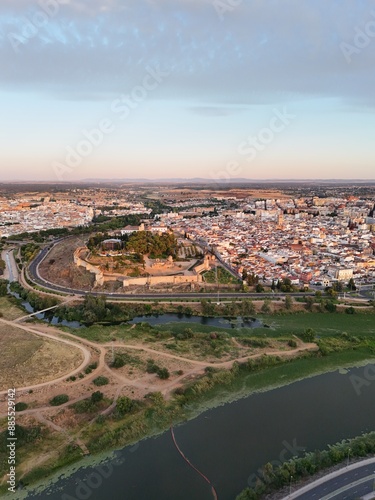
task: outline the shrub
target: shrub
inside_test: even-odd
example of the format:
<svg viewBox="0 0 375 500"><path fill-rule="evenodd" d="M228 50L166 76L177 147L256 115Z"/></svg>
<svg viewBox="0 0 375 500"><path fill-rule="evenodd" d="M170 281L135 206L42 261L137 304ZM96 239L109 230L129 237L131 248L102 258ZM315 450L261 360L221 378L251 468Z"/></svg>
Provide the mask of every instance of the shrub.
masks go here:
<svg viewBox="0 0 375 500"><path fill-rule="evenodd" d="M125 365L125 361L122 357L118 356L116 356L111 364L111 367L116 368L120 368L124 366Z"/></svg>
<svg viewBox="0 0 375 500"><path fill-rule="evenodd" d="M105 421L106 419L104 415L99 415L96 419L96 423L100 425L102 425Z"/></svg>
<svg viewBox="0 0 375 500"><path fill-rule="evenodd" d="M121 415L128 413L132 410L134 404L132 400L129 398L125 396L120 396L122 397L119 397L116 403L116 411Z"/></svg>
<svg viewBox="0 0 375 500"><path fill-rule="evenodd" d="M18 411L23 411L27 409L28 407L28 405L27 404L23 402L20 402L15 405L15 410Z"/></svg>
<svg viewBox="0 0 375 500"><path fill-rule="evenodd" d="M107 385L109 383L109 379L108 378L103 376L99 376L93 380L93 382L96 386L100 386Z"/></svg>
<svg viewBox="0 0 375 500"><path fill-rule="evenodd" d="M102 392L98 391L94 392L93 392L91 396L91 401L92 403L96 403L102 401L104 396Z"/></svg>
<svg viewBox="0 0 375 500"><path fill-rule="evenodd" d="M168 379L170 376L170 374L167 368L159 368L157 372L158 375L160 379Z"/></svg>
<svg viewBox="0 0 375 500"><path fill-rule="evenodd" d="M58 406L63 404L69 401L69 396L65 394L61 394L56 396L49 401L49 404L52 406Z"/></svg>
<svg viewBox="0 0 375 500"><path fill-rule="evenodd" d="M86 374L90 374L93 370L97 368L97 362L95 362L91 364L86 367L85 372Z"/></svg>

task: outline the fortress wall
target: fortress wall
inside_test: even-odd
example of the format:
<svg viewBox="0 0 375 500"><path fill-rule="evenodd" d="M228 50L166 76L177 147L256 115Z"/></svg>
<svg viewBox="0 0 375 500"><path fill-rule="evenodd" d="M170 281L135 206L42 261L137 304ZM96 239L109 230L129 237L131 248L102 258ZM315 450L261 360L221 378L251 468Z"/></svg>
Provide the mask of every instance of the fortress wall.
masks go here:
<svg viewBox="0 0 375 500"><path fill-rule="evenodd" d="M149 285L166 284L172 284L195 283L201 283L203 278L199 275L195 276L162 276L156 277L138 278L134 278L124 279L123 286L126 287L132 285L137 285L139 286L149 284Z"/></svg>
<svg viewBox="0 0 375 500"><path fill-rule="evenodd" d="M100 268L86 261L86 260L80 256L88 251L86 247L79 247L74 253L74 263L78 266L84 267L88 271L94 274L97 285L102 285L106 282L113 281L122 281L124 287L132 285L143 286L147 285L168 284L200 283L204 280L200 274L202 271L210 269L210 263L208 259L201 265L195 268L196 275L155 276L132 278L128 278L123 275L124 274L103 272Z"/></svg>
<svg viewBox="0 0 375 500"><path fill-rule="evenodd" d="M99 285L103 285L104 283L104 275L102 271L97 267L89 263L80 257L80 255L82 251L86 251L88 249L80 247L76 250L73 257L74 259L74 263L78 266L84 267L86 270L90 272L95 274L95 280Z"/></svg>

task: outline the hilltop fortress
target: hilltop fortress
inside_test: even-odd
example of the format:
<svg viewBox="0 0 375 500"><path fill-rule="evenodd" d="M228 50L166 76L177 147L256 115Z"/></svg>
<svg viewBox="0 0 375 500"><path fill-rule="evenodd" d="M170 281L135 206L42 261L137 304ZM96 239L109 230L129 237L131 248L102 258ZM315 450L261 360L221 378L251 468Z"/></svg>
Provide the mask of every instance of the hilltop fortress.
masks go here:
<svg viewBox="0 0 375 500"><path fill-rule="evenodd" d="M131 285L142 286L149 286L161 284L169 284L173 285L177 284L198 283L202 283L202 273L209 270L215 266L216 259L214 255L207 254L204 256L203 263L199 264L196 260L194 264L190 262L176 263L171 256L165 260L159 259L152 260L148 258L145 259L145 269L147 276L132 277L122 273L116 273L110 270L104 269L102 265L98 265L90 262L90 250L86 247L78 247L74 253L74 261L75 265L84 267L86 270L95 275L95 282L96 286L102 286L107 282L120 281L125 289Z"/></svg>

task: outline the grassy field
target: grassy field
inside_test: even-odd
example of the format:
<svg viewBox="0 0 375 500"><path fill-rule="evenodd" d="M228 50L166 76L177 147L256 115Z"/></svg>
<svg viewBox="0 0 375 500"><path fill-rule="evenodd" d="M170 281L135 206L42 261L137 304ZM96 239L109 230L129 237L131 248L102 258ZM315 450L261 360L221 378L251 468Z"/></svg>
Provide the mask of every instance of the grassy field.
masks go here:
<svg viewBox="0 0 375 500"><path fill-rule="evenodd" d="M208 283L217 283L217 282L221 284L238 284L239 280L237 279L225 269L221 267L217 267L217 277L216 275L216 271L212 270L208 271L203 274L204 281Z"/></svg>
<svg viewBox="0 0 375 500"><path fill-rule="evenodd" d="M314 329L318 337L322 337L337 336L344 332L352 335L369 337L375 339L375 313L357 313L352 315L341 313L304 313L264 315L259 316L260 320L271 327L266 329L262 328L254 329L253 333L257 335L278 336L293 333L297 335L301 334L308 328Z"/></svg>
<svg viewBox="0 0 375 500"><path fill-rule="evenodd" d="M25 315L25 311L21 308L14 304L12 300L7 297L0 297L0 312L1 312L3 316L2 317L7 320L13 320L22 316Z"/></svg>
<svg viewBox="0 0 375 500"><path fill-rule="evenodd" d="M11 387L21 387L48 381L66 373L79 365L82 359L80 351L74 348L53 341L45 340L37 336L14 327L6 325L0 322L0 390L5 390Z"/></svg>

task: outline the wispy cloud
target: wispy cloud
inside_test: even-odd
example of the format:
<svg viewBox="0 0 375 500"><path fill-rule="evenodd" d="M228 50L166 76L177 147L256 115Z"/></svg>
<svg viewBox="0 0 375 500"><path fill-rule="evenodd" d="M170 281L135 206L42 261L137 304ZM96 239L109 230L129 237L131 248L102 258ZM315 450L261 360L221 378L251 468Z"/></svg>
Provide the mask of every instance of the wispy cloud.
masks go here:
<svg viewBox="0 0 375 500"><path fill-rule="evenodd" d="M339 44L343 41L350 43L355 34L355 27L367 23L375 6L373 0L330 0L250 0L242 3L226 16L223 22L218 19L211 0L55 0L59 5L59 12L40 28L35 36L25 37L17 55L12 48L9 37L13 33L20 37L43 3L32 0L0 0L0 58L1 62L0 85L4 88L21 87L48 91L77 99L80 90L104 99L135 84L148 64L159 64L173 69L173 76L164 90L164 97L175 99L190 97L201 102L254 103L259 99L270 102L275 99L275 93L354 99L360 91L362 106L373 100L375 43L371 44L348 66L342 55ZM216 108L193 110L202 113L220 113Z"/></svg>

